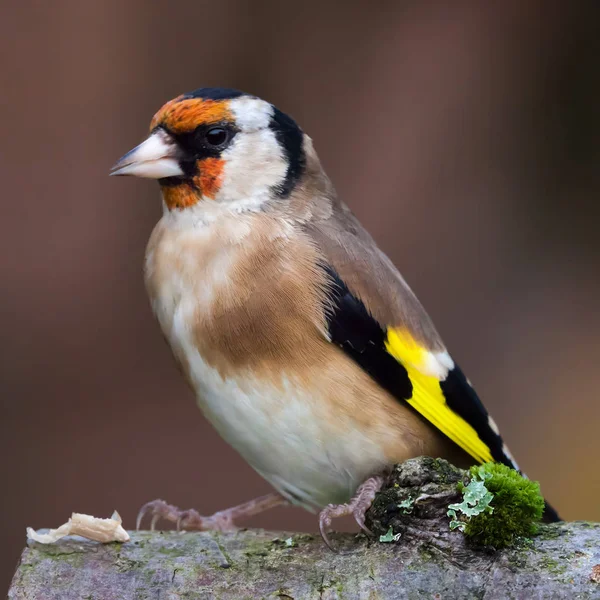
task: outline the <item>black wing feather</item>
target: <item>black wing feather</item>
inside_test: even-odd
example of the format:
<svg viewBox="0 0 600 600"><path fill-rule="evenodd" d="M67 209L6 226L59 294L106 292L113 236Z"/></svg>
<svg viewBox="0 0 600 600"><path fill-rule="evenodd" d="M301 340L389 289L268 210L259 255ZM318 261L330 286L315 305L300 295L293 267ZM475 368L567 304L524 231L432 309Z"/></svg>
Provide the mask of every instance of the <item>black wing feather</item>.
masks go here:
<svg viewBox="0 0 600 600"><path fill-rule="evenodd" d="M369 312L362 301L353 294L335 270L329 265L322 265L330 281L328 303L327 324L332 343L336 344L380 385L406 406L412 406L406 401L412 397L413 387L406 368L388 352L385 345L386 337L386 329ZM512 468L519 469L505 452L503 440L491 427L489 415L485 407L459 367L455 365L440 386L449 407L473 427L482 441L487 445L494 460L507 465ZM547 502L543 519L549 522L560 521L560 516ZM415 411L422 418L421 414Z"/></svg>

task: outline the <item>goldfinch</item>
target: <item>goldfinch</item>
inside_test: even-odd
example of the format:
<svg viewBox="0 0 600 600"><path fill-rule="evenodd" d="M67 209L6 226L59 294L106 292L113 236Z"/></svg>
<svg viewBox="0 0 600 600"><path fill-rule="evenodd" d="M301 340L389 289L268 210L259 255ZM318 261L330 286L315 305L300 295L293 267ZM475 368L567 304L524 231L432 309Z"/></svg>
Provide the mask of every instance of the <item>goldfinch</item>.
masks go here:
<svg viewBox="0 0 600 600"><path fill-rule="evenodd" d="M518 469L495 424L458 365L453 361L427 313L398 271L343 202L338 199L309 138L291 118L263 99L231 89L203 88L168 101L152 118L149 137L119 160L110 173L157 179L162 193L163 213L149 240L145 260L145 281L153 310L176 359L196 395L199 407L215 428L277 492L208 517L154 500L143 508L139 517L166 518L187 529L229 529L238 519L286 502L320 512L319 523L324 539L334 517L351 514L364 529L364 514L391 465L419 455L445 458L461 466L496 460ZM558 518L548 507L549 519Z"/></svg>

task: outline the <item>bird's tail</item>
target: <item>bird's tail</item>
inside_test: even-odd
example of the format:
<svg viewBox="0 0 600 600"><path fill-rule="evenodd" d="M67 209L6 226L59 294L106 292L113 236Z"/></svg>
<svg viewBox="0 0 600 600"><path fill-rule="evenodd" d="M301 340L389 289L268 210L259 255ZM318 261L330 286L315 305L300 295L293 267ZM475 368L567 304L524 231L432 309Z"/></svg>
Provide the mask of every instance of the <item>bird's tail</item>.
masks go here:
<svg viewBox="0 0 600 600"><path fill-rule="evenodd" d="M546 523L560 522L562 520L555 509L546 501L544 511L542 517L542 521Z"/></svg>

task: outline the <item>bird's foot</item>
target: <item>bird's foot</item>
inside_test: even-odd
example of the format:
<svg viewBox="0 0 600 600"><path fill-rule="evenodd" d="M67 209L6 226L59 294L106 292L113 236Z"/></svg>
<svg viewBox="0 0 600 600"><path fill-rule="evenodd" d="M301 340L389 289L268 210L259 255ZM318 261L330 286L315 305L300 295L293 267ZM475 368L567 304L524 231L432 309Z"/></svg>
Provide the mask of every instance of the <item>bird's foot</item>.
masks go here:
<svg viewBox="0 0 600 600"><path fill-rule="evenodd" d="M217 512L209 516L202 516L195 509L182 510L161 500L156 500L147 503L139 510L135 528L139 530L144 518L150 517L150 529L154 530L158 521L163 520L176 524L177 530L224 531L231 531L237 529L234 520L252 516L280 505L287 504L286 500L278 494L272 493L228 509Z"/></svg>
<svg viewBox="0 0 600 600"><path fill-rule="evenodd" d="M330 504L325 507L319 514L319 526L322 538L326 544L331 550L335 550L328 537L329 528L334 518L345 516L353 516L356 522L365 533L372 536L372 532L365 526L365 514L372 503L376 494L382 488L384 481L384 476L373 476L368 479L362 484L359 487L349 503L340 505Z"/></svg>
<svg viewBox="0 0 600 600"><path fill-rule="evenodd" d="M195 530L206 531L210 530L221 531L230 531L236 529L233 520L226 510L215 513L210 516L202 516L195 509L182 510L175 506L167 503L163 500L155 500L145 504L140 510L137 517L136 527L139 531L142 522L146 516L150 517L150 529L154 530L158 521L161 520L176 524L177 530Z"/></svg>

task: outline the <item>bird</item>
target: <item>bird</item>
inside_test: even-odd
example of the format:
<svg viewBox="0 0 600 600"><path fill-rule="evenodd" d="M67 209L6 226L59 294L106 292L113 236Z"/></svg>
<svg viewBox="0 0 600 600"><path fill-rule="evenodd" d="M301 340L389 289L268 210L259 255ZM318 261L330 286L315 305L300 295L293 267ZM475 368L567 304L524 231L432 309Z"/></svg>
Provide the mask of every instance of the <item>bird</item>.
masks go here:
<svg viewBox="0 0 600 600"><path fill-rule="evenodd" d="M150 515L153 527L162 518L184 529L234 529L239 520L287 503L319 513L318 524L324 540L331 547L328 535L335 518L350 515L366 532L365 514L393 465L421 455L446 458L460 467L494 461L519 469L496 425L458 364L453 360L429 316L396 267L337 194L321 164L311 139L291 117L258 96L227 88L201 88L168 101L154 114L147 139L123 156L113 167L110 174L157 179L162 197L162 216L151 234L145 253L144 278L151 306L178 365L195 394L199 408L221 436L274 488L275 492L208 516L155 499L142 507L137 522ZM557 513L547 504L546 520L559 520Z"/></svg>

